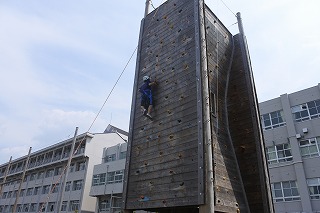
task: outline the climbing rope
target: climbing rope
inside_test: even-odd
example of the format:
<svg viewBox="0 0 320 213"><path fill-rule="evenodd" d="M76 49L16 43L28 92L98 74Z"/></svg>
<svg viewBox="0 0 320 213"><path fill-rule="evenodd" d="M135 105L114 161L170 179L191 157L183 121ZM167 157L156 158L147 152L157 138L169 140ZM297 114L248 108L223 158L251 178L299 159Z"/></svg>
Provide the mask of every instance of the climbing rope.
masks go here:
<svg viewBox="0 0 320 213"><path fill-rule="evenodd" d="M229 11L236 17L237 17L235 13L229 8L223 0L220 0Z"/></svg>

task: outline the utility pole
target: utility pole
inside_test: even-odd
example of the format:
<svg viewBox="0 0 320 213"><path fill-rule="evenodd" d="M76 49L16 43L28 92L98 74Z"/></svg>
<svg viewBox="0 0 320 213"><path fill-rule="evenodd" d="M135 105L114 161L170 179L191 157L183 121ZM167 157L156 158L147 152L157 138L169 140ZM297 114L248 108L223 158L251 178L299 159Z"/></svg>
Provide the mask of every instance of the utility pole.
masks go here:
<svg viewBox="0 0 320 213"><path fill-rule="evenodd" d="M0 186L0 198L2 195L2 190L3 186L6 182L7 176L11 165L12 157L13 156L11 156L7 167L4 175L4 178Z"/></svg>
<svg viewBox="0 0 320 213"><path fill-rule="evenodd" d="M60 213L61 212L61 208L63 201L64 194L64 190L68 175L69 171L69 169L74 153L75 144L77 136L78 128L77 126L76 128L72 144L70 152L70 155L66 166L64 171L65 173L62 184L60 188L60 199L58 207L58 211L56 212Z"/></svg>
<svg viewBox="0 0 320 213"><path fill-rule="evenodd" d="M145 12L145 16L143 17L146 17L149 13L150 4L150 0L146 0Z"/></svg>
<svg viewBox="0 0 320 213"><path fill-rule="evenodd" d="M29 161L32 147L30 147L29 150L26 162L25 163L24 168L20 182L18 190L16 196L15 202L13 207L13 211L11 212L17 212L16 210L18 201L20 196L23 180L24 180L25 176Z"/></svg>

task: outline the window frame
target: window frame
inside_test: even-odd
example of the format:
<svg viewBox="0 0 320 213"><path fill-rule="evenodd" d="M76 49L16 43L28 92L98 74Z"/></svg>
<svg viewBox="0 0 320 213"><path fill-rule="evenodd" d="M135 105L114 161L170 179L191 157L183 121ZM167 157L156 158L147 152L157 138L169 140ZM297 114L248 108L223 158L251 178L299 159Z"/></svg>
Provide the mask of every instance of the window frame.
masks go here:
<svg viewBox="0 0 320 213"><path fill-rule="evenodd" d="M278 163L290 162L293 161L293 155L292 157L291 147L290 143L282 143L284 144L280 144L272 146L266 147L266 152L268 164L270 165ZM279 157L279 156L282 151L285 156L283 157ZM275 158L270 159L270 155L271 155L274 154L275 156ZM286 156L287 152L290 152L291 155ZM282 149L279 149L280 146L282 146Z"/></svg>
<svg viewBox="0 0 320 213"><path fill-rule="evenodd" d="M299 141L299 146L301 157L304 158L316 157L320 156L320 137L314 137L316 138L303 139ZM316 152L311 152L311 148L315 146ZM308 150L308 152L305 152L304 154L304 150ZM306 144L302 144L303 142L307 142ZM313 142L315 143L312 143Z"/></svg>
<svg viewBox="0 0 320 213"><path fill-rule="evenodd" d="M281 202L296 201L300 201L301 199L299 192L298 186L296 181L282 181L284 182L279 182L271 183L271 187L273 200L275 203ZM291 192L291 196L286 196L285 194L290 191ZM295 191L296 191L298 195L292 195L294 190ZM285 186L283 185L287 185L288 183L290 187ZM277 194L278 194L282 196L276 196ZM277 189L275 186L277 183ZM278 187L279 186L281 187Z"/></svg>
<svg viewBox="0 0 320 213"><path fill-rule="evenodd" d="M309 192L310 198L312 200L320 200L320 178L318 177L316 178L308 178L307 180L307 184ZM316 189L318 193L313 193L314 189L313 187L317 187ZM316 183L309 183L312 181L315 180L318 182Z"/></svg>
<svg viewBox="0 0 320 213"><path fill-rule="evenodd" d="M267 130L276 128L287 125L286 124L286 120L284 118L283 110L279 110L275 111L267 113L261 115L261 122L263 129L263 130ZM281 122L273 122L277 119L279 121L280 118L283 121ZM268 125L266 125L267 120L268 121L271 123ZM276 116L275 117L272 115L276 114Z"/></svg>
<svg viewBox="0 0 320 213"><path fill-rule="evenodd" d="M301 122L307 120L315 119L320 117L320 99L315 100L311 101L301 104L291 107L291 111L293 116L293 119L297 122ZM312 110L316 110L316 113L312 113ZM303 112L306 115L302 115ZM297 117L298 116L300 117Z"/></svg>

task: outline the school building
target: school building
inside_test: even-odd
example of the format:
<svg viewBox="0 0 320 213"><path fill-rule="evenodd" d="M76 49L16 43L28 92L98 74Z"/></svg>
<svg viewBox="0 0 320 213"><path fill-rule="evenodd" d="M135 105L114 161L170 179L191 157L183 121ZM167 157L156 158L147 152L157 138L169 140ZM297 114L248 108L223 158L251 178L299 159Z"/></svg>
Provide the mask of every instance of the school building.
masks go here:
<svg viewBox="0 0 320 213"><path fill-rule="evenodd" d="M0 165L0 213L15 212L42 212L61 212L65 213L70 212L87 213L91 213L95 212L96 206L96 198L89 196L92 184L93 171L94 165L101 164L101 157L105 151L105 147L113 146L124 142L127 138L127 132L109 125L103 133L96 134L90 133L85 133L77 136L74 151L71 151L73 138L68 139L30 154L29 161L27 156L12 160L8 168L9 162L4 164ZM75 153L65 175L61 175L66 167L69 157L71 153ZM23 173L25 169L25 175L22 181ZM119 176L113 176L116 180Z"/></svg>
<svg viewBox="0 0 320 213"><path fill-rule="evenodd" d="M260 103L259 105L266 149L267 158L269 169L271 186L275 211L277 213L303 213L316 213L320 212L320 121L320 84L313 87L289 94L284 94L279 97Z"/></svg>

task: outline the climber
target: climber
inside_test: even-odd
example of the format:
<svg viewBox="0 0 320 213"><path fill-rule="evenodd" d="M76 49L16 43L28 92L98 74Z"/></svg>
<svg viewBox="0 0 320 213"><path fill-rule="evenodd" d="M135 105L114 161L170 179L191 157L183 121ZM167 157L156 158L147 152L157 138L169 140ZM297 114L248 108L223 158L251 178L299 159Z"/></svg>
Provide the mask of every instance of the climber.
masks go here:
<svg viewBox="0 0 320 213"><path fill-rule="evenodd" d="M156 80L152 82L150 81L150 77L148 76L144 76L143 79L143 84L139 89L139 90L141 94L141 108L142 114L149 118L150 119L152 119L151 113L153 106L153 105L152 86L157 85L157 84Z"/></svg>

